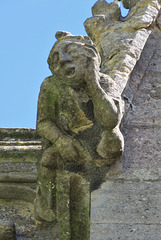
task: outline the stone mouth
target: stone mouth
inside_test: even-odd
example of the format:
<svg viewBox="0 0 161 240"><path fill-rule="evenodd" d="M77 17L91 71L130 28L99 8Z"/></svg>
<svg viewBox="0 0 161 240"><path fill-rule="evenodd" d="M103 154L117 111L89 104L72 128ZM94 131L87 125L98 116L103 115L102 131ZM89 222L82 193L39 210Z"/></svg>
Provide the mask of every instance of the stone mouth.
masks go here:
<svg viewBox="0 0 161 240"><path fill-rule="evenodd" d="M65 71L66 77L69 78L73 78L75 75L75 67L68 67Z"/></svg>

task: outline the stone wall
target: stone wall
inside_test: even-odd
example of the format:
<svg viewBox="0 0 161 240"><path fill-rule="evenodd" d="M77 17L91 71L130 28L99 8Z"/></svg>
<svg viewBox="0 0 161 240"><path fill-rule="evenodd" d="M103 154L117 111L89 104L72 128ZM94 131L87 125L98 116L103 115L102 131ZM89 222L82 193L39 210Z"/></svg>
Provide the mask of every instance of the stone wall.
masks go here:
<svg viewBox="0 0 161 240"><path fill-rule="evenodd" d="M27 201L33 203L35 195L35 191L37 178L36 167L36 163L39 153L41 149L41 142L39 137L36 133L34 129L7 129L1 128L0 131L0 199L13 200L13 199L18 200L22 200Z"/></svg>
<svg viewBox="0 0 161 240"><path fill-rule="evenodd" d="M106 181L99 190L92 193L91 235L91 239L106 240L128 239L133 240L159 240L161 237L161 216L160 212L161 206L161 152L160 148L161 140L161 122L160 118L161 100L160 90L161 74L161 36L159 27L155 26L151 33L142 53L140 59L137 63L131 75L127 86L124 91L126 110L121 126L122 131L125 139L125 148L122 161L123 169L123 173L114 175L115 166L111 171L107 177Z"/></svg>
<svg viewBox="0 0 161 240"><path fill-rule="evenodd" d="M161 152L160 148L161 140L161 122L160 118L161 106L161 93L160 89L161 83L161 48L160 13L155 23L150 29L150 35L141 54L140 58L132 72L122 95L125 102L125 113L121 125L121 130L125 139L125 147L122 160L123 172L115 175L117 166L114 166L108 174L105 183L103 183L100 189L92 193L91 234L91 239L106 240L128 239L133 240L157 240L161 239L161 216L160 212L161 206Z"/></svg>
<svg viewBox="0 0 161 240"><path fill-rule="evenodd" d="M101 188L92 193L91 214L91 240L123 240L127 239L132 240L157 240L161 239L161 216L160 212L161 206L161 156L160 151L161 133L161 122L160 118L161 110L161 30L161 17L159 15L156 21L148 30L149 37L141 54L140 58L130 76L121 98L125 101L125 113L121 125L121 129L125 139L125 147L122 162L122 172L118 172L117 164L111 167ZM35 196L36 181L37 177L36 168L36 161L41 149L41 141L33 129L0 129L0 204L1 208L0 213L2 218L14 219L16 227L16 235L24 239L56 239L56 230L55 226L44 230L38 229L35 236L33 229L35 225L33 218L33 206L23 202L29 202L33 203ZM14 200L19 200L13 203L12 211L8 203ZM23 214L20 210L21 206L23 210ZM54 228L54 233L50 234ZM25 220L22 221L22 215ZM16 214L20 220L16 218Z"/></svg>
<svg viewBox="0 0 161 240"><path fill-rule="evenodd" d="M1 128L0 131L0 239L5 240L21 239L26 240L31 239L35 240L40 239L54 239L56 240L59 234L59 229L57 225L42 226L37 222L35 221L34 212L34 208L33 204L36 194L37 172L36 166L36 162L41 151L41 139L36 133L36 129L8 128Z"/></svg>
<svg viewBox="0 0 161 240"><path fill-rule="evenodd" d="M160 134L161 124L160 116L161 112L161 34L158 28L156 26L152 31L149 38L143 51L140 59L130 77L129 82L124 92L128 99L128 101L126 100L127 107L122 124L122 131L124 132L125 142L125 149L123 159L123 164L124 168L135 169L141 169L154 170L158 171L161 166L160 146L161 138Z"/></svg>

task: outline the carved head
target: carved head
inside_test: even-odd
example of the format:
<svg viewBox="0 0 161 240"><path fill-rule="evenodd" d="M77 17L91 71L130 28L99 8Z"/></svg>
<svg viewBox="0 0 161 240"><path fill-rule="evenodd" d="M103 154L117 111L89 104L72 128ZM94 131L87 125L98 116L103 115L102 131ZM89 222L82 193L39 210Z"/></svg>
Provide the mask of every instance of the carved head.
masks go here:
<svg viewBox="0 0 161 240"><path fill-rule="evenodd" d="M51 72L59 78L59 81L62 81L67 84L72 85L76 85L78 86L84 84L85 78L85 74L87 71L89 66L88 62L92 60L94 61L95 67L99 69L100 61L100 57L98 52L95 46L88 36L75 36L67 32L60 31L56 33L56 35L57 41L53 47L48 58L48 62Z"/></svg>

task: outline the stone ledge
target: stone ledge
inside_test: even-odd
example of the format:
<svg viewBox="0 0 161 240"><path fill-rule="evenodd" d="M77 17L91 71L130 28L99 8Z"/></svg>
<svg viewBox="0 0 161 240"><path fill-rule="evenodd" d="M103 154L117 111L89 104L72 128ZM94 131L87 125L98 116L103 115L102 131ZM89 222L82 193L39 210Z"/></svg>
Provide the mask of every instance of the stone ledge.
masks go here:
<svg viewBox="0 0 161 240"><path fill-rule="evenodd" d="M35 129L19 128L0 128L0 163L19 162L35 162L37 161L38 155L41 150L41 140Z"/></svg>
<svg viewBox="0 0 161 240"><path fill-rule="evenodd" d="M35 150L36 149L30 150L26 150L27 149L23 150L18 150L0 151L0 163L6 163L13 162L11 163L18 162L29 163L31 162L35 163L37 160L40 150L41 149Z"/></svg>
<svg viewBox="0 0 161 240"><path fill-rule="evenodd" d="M36 129L26 128L0 128L0 138L1 142L2 140L6 140L4 141L12 139L15 140L19 139L23 140L40 139L40 136L36 133Z"/></svg>
<svg viewBox="0 0 161 240"><path fill-rule="evenodd" d="M30 187L28 183L27 186L22 184L21 185L14 183L15 184L10 183L4 184L5 183L0 183L0 199L3 199L11 201L16 200L21 200L25 202L29 202L33 204L34 200L36 196L36 190L35 192L36 184L33 184L33 188Z"/></svg>
<svg viewBox="0 0 161 240"><path fill-rule="evenodd" d="M41 139L37 134L35 129L19 128L1 128L0 131L0 199L3 199L7 201L16 200L21 200L25 202L29 202L33 203L35 197L35 193L37 178L36 161L37 163L38 156L41 150Z"/></svg>
<svg viewBox="0 0 161 240"><path fill-rule="evenodd" d="M41 141L39 140L35 140L29 141L31 140L24 141L20 140L22 141L6 140L8 141L0 141L0 147L2 148L4 146L29 146L27 145L31 146L29 145L36 146L34 145L38 146L41 145Z"/></svg>
<svg viewBox="0 0 161 240"><path fill-rule="evenodd" d="M36 183L37 181L37 174L31 173L24 173L13 172L9 173L0 173L0 183Z"/></svg>
<svg viewBox="0 0 161 240"><path fill-rule="evenodd" d="M18 173L18 172L22 174L25 173L32 173L36 175L37 174L36 163L30 162L5 162L7 163L2 162L1 164L0 162L0 174L3 173Z"/></svg>

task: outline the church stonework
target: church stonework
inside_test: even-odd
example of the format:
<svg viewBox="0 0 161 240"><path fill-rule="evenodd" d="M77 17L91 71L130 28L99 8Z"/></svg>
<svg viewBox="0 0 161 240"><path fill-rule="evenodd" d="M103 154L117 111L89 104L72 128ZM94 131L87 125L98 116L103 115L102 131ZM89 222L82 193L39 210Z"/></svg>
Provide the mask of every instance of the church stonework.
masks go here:
<svg viewBox="0 0 161 240"><path fill-rule="evenodd" d="M106 74L110 76L119 87L118 91L118 95L121 95L126 85L130 75L133 69L141 54L147 40L151 32L150 27L155 23L160 7L159 2L154 0L149 1L145 0L122 1L124 7L130 9L129 14L124 18L121 17L120 12L119 1L115 1L109 4L104 0L99 0L92 8L93 17L90 18L85 21L84 25L87 32L90 37L96 45L101 57L101 72Z"/></svg>
<svg viewBox="0 0 161 240"><path fill-rule="evenodd" d="M37 192L35 202L35 216L39 221L58 222L60 227L60 239L89 239L90 207L90 191L96 189L103 181L111 165L120 160L124 148L123 137L119 129L120 124L124 113L124 104L122 98L128 101L130 107L134 108L129 98L127 89L129 77L141 55L144 47L151 33L151 28L156 21L160 7L158 1L139 1L135 0L131 1L122 1L124 7L130 9L128 16L122 19L120 12L119 1L115 1L109 4L104 0L98 0L92 9L93 17L86 20L84 24L89 37L79 36L73 36L72 33L60 31L56 33L57 40L50 53L48 60L49 67L53 75L44 80L41 87L38 104L37 125L37 131L43 139L43 149L42 154L38 162L38 177ZM82 235L82 229L84 229L84 235Z"/></svg>
<svg viewBox="0 0 161 240"><path fill-rule="evenodd" d="M0 239L24 239L94 240L119 239L142 240L146 239L153 240L160 239L161 227L161 183L161 156L160 152L161 134L161 23L161 0L122 0L122 5L130 11L126 17L122 17L120 11L120 1L116 0L109 4L104 0L98 0L92 8L92 17L87 19L84 24L88 36L76 36L64 31L57 31L56 36L57 40L50 52L48 62L52 75L44 80L41 86L38 103L37 122L37 132L33 129L0 129Z"/></svg>
<svg viewBox="0 0 161 240"><path fill-rule="evenodd" d="M108 169L109 165L119 159L123 150L123 139L118 127L121 115L120 99L106 93L101 84L109 88L109 84L113 84L113 80L103 74L99 74L100 57L95 46L88 37L78 36L74 36L69 33L60 31L56 33L57 41L49 54L48 63L53 75L45 80L42 85L39 97L37 121L37 132L46 141L43 145L43 152L38 164L38 179L37 196L35 200L35 212L37 220L50 222L57 221L61 224L61 239L89 239L90 191L102 182L104 176ZM75 228L79 228L76 233ZM68 226L65 226L68 222Z"/></svg>

